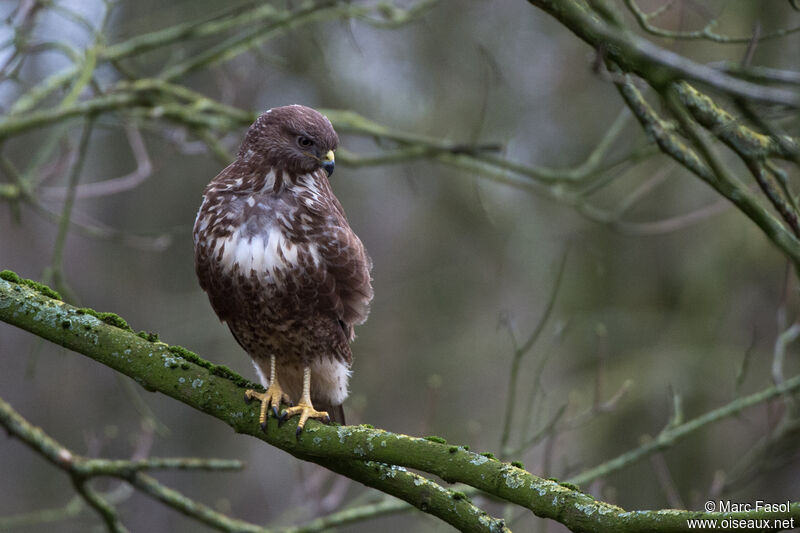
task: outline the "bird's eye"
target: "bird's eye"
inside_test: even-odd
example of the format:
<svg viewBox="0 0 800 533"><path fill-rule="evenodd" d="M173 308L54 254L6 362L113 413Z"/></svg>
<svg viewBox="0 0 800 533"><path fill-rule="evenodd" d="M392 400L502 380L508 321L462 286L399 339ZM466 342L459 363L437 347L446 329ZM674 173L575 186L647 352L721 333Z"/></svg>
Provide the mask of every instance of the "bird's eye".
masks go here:
<svg viewBox="0 0 800 533"><path fill-rule="evenodd" d="M314 144L313 141L309 138L305 136L300 136L297 138L297 142L300 147L306 148L310 147Z"/></svg>

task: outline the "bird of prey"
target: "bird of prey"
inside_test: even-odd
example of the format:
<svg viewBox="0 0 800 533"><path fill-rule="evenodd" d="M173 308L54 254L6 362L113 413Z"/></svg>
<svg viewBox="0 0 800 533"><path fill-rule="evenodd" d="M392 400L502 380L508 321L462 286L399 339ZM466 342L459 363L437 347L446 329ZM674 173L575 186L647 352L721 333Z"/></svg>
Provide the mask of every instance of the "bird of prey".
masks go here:
<svg viewBox="0 0 800 533"><path fill-rule="evenodd" d="M299 414L298 436L309 418L345 423L342 403L347 395L352 356L350 343L354 338L354 326L365 322L373 294L370 275L372 265L363 245L350 227L341 204L334 195L328 179L334 168L334 153L339 139L329 120L317 111L299 104L266 110L250 127L235 160L208 184L193 228L196 274L214 310L252 359L266 392L246 390L245 399L261 401L260 424L265 430L269 408L280 421ZM279 414L281 401L291 406Z"/></svg>

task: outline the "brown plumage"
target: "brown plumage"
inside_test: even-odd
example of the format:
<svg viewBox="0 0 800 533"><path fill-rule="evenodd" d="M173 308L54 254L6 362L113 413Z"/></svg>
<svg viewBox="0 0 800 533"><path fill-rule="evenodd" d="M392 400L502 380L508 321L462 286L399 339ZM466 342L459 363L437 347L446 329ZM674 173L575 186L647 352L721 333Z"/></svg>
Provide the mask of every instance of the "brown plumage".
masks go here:
<svg viewBox="0 0 800 533"><path fill-rule="evenodd" d="M282 418L299 414L298 434L309 417L325 420L327 415L341 423L345 423L341 405L346 396L352 356L349 342L354 339L354 326L366 320L373 293L370 280L371 262L363 245L351 229L341 206L331 189L328 178L333 169L333 153L339 140L329 120L313 109L296 105L271 109L259 117L249 129L235 160L207 185L194 227L195 265L200 284L207 293L213 309L250 356L268 393L247 392L247 398L261 399L263 428L270 405L276 417L281 400L298 404L283 413Z"/></svg>

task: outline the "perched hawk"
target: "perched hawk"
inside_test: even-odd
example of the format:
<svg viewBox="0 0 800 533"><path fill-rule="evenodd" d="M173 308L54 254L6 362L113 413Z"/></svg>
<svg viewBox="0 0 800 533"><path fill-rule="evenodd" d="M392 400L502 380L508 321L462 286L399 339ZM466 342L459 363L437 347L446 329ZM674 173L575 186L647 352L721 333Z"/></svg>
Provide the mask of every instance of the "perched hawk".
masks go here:
<svg viewBox="0 0 800 533"><path fill-rule="evenodd" d="M270 109L259 117L249 129L235 160L207 185L193 229L196 274L216 313L251 357L267 393L246 390L246 400L256 398L261 401L260 423L265 429L269 406L277 418L281 401L293 406L280 413L280 420L299 414L298 436L308 418L345 423L342 403L346 397L352 357L350 343L354 337L354 325L365 322L373 294L370 277L371 263L363 245L350 227L341 205L333 193L328 179L334 168L334 153L339 139L329 120L312 108L294 105Z"/></svg>

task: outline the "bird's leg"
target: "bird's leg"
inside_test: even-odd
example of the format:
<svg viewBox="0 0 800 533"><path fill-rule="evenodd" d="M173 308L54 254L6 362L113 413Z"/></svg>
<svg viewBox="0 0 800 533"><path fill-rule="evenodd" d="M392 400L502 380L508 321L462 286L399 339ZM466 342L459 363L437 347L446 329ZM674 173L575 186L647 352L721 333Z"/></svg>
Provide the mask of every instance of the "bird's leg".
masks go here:
<svg viewBox="0 0 800 533"><path fill-rule="evenodd" d="M271 404L275 418L279 417L278 411L281 401L291 405L289 397L282 389L277 379L276 364L276 356L270 355L270 372L269 385L264 393L249 389L245 391L245 401L249 403L253 398L258 399L261 403L261 407L259 420L261 426L265 431L267 424L267 410Z"/></svg>
<svg viewBox="0 0 800 533"><path fill-rule="evenodd" d="M305 366L303 377L303 390L301 398L296 406L290 407L283 412L281 416L281 422L292 416L300 414L300 419L298 422L296 433L299 436L303 429L306 422L309 418L318 419L325 423L330 423L330 415L325 411L318 411L313 407L310 395L311 374L311 370L309 366Z"/></svg>

